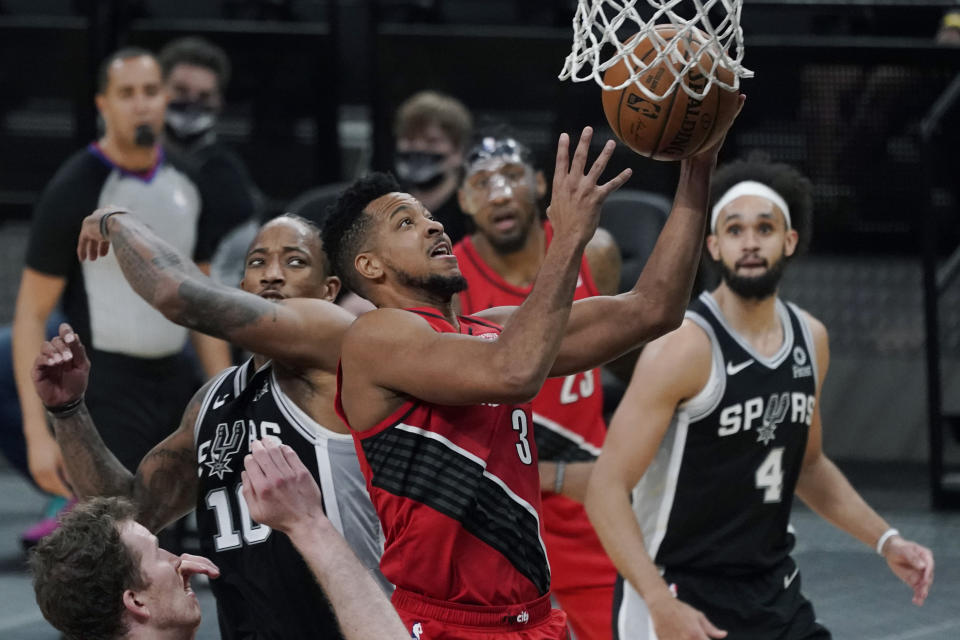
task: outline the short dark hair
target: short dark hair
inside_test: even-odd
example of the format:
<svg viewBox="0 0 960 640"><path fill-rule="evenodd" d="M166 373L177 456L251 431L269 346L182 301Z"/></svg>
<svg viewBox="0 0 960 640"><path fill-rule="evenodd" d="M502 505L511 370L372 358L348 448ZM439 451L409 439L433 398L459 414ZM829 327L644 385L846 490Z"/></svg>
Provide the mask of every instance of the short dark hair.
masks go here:
<svg viewBox="0 0 960 640"><path fill-rule="evenodd" d="M809 246L812 235L813 215L812 182L793 166L783 163L773 162L769 154L761 151L754 151L746 157L721 166L716 170L712 180L709 211L729 189L738 183L747 180L759 182L771 188L785 200L790 211L791 225L798 233L798 244L794 256L802 255Z"/></svg>
<svg viewBox="0 0 960 640"><path fill-rule="evenodd" d="M122 637L128 630L124 617L123 593L128 589L144 589L147 584L140 570L140 558L121 539L120 527L126 522L133 522L136 509L128 499L114 498L94 498L77 505L63 518L58 529L39 543L29 558L37 602L46 620L71 640L95 638L109 640Z"/></svg>
<svg viewBox="0 0 960 640"><path fill-rule="evenodd" d="M223 49L207 40L196 36L191 36L174 40L164 46L158 57L165 80L178 64L187 64L207 69L216 74L219 92L224 93L229 82L231 74L231 65L228 57Z"/></svg>
<svg viewBox="0 0 960 640"><path fill-rule="evenodd" d="M450 139L458 150L463 150L470 139L473 126L473 119L470 112L462 102L450 95L428 90L419 92L406 99L398 108L394 126L395 138L406 138L415 136L431 124L436 123Z"/></svg>
<svg viewBox="0 0 960 640"><path fill-rule="evenodd" d="M98 68L97 77L97 94L105 94L109 83L109 70L112 64L119 60L125 60L137 57L146 56L158 61L156 57L150 50L140 47L124 47L112 53L103 60Z"/></svg>
<svg viewBox="0 0 960 640"><path fill-rule="evenodd" d="M340 194L336 202L331 205L322 229L323 245L332 266L333 274L338 276L347 287L361 295L362 283L353 266L353 260L361 249L362 243L369 229L370 217L364 210L374 200L389 193L402 191L400 185L391 173L374 172L357 180Z"/></svg>
<svg viewBox="0 0 960 640"><path fill-rule="evenodd" d="M281 219L287 219L295 221L305 226L316 235L321 252L320 257L325 276L333 275L331 263L329 257L324 249L322 231L320 227L313 221L307 218L294 213L286 212L268 220L261 225L260 229L273 221ZM259 237L259 229L257 235ZM253 241L256 242L256 237Z"/></svg>

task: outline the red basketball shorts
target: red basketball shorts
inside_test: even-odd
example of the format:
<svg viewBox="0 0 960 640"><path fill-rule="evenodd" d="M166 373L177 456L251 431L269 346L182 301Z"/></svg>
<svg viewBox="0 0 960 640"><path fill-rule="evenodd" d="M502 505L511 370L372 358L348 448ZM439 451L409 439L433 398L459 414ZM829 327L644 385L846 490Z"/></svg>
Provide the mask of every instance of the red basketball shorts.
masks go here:
<svg viewBox="0 0 960 640"><path fill-rule="evenodd" d="M494 607L461 605L431 599L398 589L393 593L392 601L411 637L420 640L541 640L568 640L566 616L562 611L552 609L549 594L529 603Z"/></svg>

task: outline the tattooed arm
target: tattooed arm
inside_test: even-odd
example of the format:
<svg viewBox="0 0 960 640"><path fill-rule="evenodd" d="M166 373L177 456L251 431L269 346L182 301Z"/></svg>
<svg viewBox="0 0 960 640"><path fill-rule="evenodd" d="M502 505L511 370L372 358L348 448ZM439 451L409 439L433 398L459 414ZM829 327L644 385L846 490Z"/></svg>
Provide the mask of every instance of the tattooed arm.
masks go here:
<svg viewBox="0 0 960 640"><path fill-rule="evenodd" d="M184 412L179 428L150 451L141 462L135 474L131 474L108 449L102 440L83 401L90 367L83 345L68 324L62 324L58 336L45 343L33 366L32 377L37 392L53 425L57 441L62 451L67 474L74 490L79 497L102 496L120 496L130 498L137 506L137 520L152 531L157 531L193 509L197 486L196 460L193 431L203 398L213 381L207 383L193 398Z"/></svg>
<svg viewBox="0 0 960 640"><path fill-rule="evenodd" d="M328 301L320 299L291 299L278 303L215 282L201 272L199 268L132 215L115 215L116 207L98 210L83 220L78 246L78 256L82 260L105 256L110 246L129 284L146 301L173 322L211 336L224 339L250 351L261 354L292 366L316 368L334 373L339 358L341 338L354 319L353 315Z"/></svg>

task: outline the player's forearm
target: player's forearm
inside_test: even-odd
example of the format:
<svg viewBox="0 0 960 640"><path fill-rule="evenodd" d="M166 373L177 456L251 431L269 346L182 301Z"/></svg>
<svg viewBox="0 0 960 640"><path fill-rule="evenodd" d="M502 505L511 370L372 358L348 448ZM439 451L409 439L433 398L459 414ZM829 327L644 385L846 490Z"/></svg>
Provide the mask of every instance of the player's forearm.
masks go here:
<svg viewBox="0 0 960 640"><path fill-rule="evenodd" d="M344 636L348 640L381 640L388 638L399 640L409 636L393 607L366 568L362 565L341 535L325 519L317 523L306 523L297 529L291 530L288 535L313 572L334 610Z"/></svg>
<svg viewBox="0 0 960 640"><path fill-rule="evenodd" d="M177 300L177 291L183 282L190 279L203 280L208 279L193 262L178 252L174 247L158 236L147 226L131 215L113 215L107 221L107 229L115 257L126 279L137 294L172 320L171 315L183 310Z"/></svg>
<svg viewBox="0 0 960 640"><path fill-rule="evenodd" d="M559 488L559 494L582 504L585 500L589 481L595 463L591 461L563 463L563 470L562 477L558 480L559 469L558 462L550 461L539 461L539 472L542 491L556 493Z"/></svg>
<svg viewBox="0 0 960 640"><path fill-rule="evenodd" d="M81 404L80 409L71 416L60 418L50 416L58 444L61 449L65 466L73 489L79 497L110 496L133 498L134 475L123 466L106 446L99 434L85 405Z"/></svg>
<svg viewBox="0 0 960 640"><path fill-rule="evenodd" d="M689 300L704 238L713 161L700 159L684 161L672 211L651 255L633 288L629 291L616 296L600 296L578 301L573 307L564 341L550 376L566 375L603 365L679 327Z"/></svg>
<svg viewBox="0 0 960 640"><path fill-rule="evenodd" d="M594 472L588 485L585 504L586 511L608 555L620 573L636 590L648 602L660 597L668 596L672 597L667 586L646 549L642 532L632 510L628 491L601 472L599 466Z"/></svg>
<svg viewBox="0 0 960 640"><path fill-rule="evenodd" d="M631 333L637 346L679 326L689 300L698 265L705 234L709 199L709 186L716 159L699 159L683 160L678 185L671 212L652 253L632 290L633 295L627 295L623 299L629 302L630 311L623 314L624 329ZM654 327L659 333L651 335L648 327ZM642 320L644 315L651 315L652 319Z"/></svg>
<svg viewBox="0 0 960 640"><path fill-rule="evenodd" d="M585 241L569 237L556 238L551 244L530 294L509 319L496 345L495 368L507 384L519 390L529 391L531 397L538 392L557 357L569 317Z"/></svg>
<svg viewBox="0 0 960 640"><path fill-rule="evenodd" d="M867 504L832 461L826 455L820 455L816 460L805 465L800 474L796 490L797 495L813 510L820 516L870 547L874 547L879 537L889 529L889 524Z"/></svg>
<svg viewBox="0 0 960 640"><path fill-rule="evenodd" d="M239 292L214 282L208 277L190 260L132 216L128 215L113 215L108 220L109 239L118 262L128 282L138 295L173 322L211 336L229 340L231 331L245 326L270 311L266 307L269 303L254 296L239 297Z"/></svg>

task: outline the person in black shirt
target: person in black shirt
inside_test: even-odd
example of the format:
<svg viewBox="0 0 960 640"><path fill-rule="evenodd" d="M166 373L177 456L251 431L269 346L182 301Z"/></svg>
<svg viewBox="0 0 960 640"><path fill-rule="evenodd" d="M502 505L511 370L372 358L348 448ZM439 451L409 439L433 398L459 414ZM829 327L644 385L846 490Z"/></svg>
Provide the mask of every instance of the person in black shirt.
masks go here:
<svg viewBox="0 0 960 640"><path fill-rule="evenodd" d="M809 239L812 212L811 183L794 168L759 157L718 168L711 186L711 213L706 248L721 274L721 284L692 303L680 328L644 347L629 387L616 412L589 483L585 506L598 534L621 575L613 615L615 637L648 640L672 638L714 638L808 640L832 637L817 621L811 603L802 595L799 570L790 554L795 540L789 522L794 493L818 514L882 555L893 573L911 588L915 605L922 605L933 582L934 558L929 549L899 536L861 497L822 450L820 396L830 357L825 325L805 311L778 298L778 285L786 264Z"/></svg>
<svg viewBox="0 0 960 640"><path fill-rule="evenodd" d="M203 199L189 169L167 154L159 142L167 100L158 62L149 51L133 48L117 51L104 61L98 75L97 107L105 124L103 136L69 158L47 185L35 209L13 324L14 365L31 473L40 487L51 493L69 495L59 451L30 380L30 365L44 338L44 323L62 298L63 311L91 349L91 359L98 363L86 399L106 443L128 469L135 469L140 459L178 423L179 414L196 388L194 364L183 354L188 332L170 322L143 302L127 284L112 255L96 265L80 265L75 250L82 219L97 207L107 203L130 207L159 234L203 266L212 254L214 227L209 221L220 217L216 201ZM230 365L226 344L195 333L194 345L209 376Z"/></svg>

